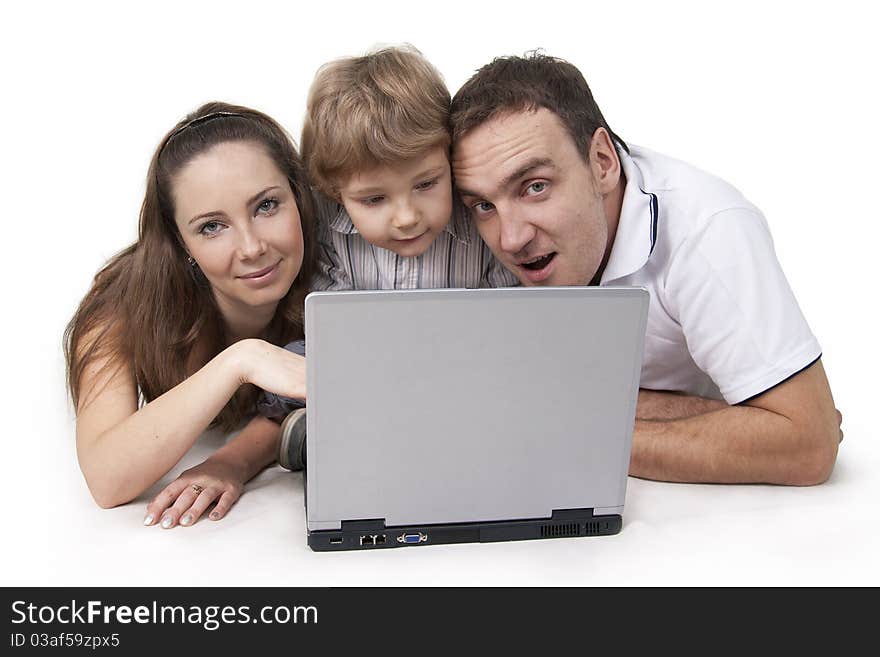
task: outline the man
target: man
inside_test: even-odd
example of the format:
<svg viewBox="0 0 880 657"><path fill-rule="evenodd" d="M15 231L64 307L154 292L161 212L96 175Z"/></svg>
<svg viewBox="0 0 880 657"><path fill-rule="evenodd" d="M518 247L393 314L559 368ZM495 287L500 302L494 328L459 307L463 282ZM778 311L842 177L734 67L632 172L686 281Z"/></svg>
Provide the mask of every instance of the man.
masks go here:
<svg viewBox="0 0 880 657"><path fill-rule="evenodd" d="M453 98L453 177L485 243L524 285L640 285L650 290L651 298L630 469L633 476L670 481L764 483L811 485L825 481L832 471L841 437L839 419L822 365L820 348L806 323L776 259L766 222L759 210L728 184L685 164L641 148L629 147L611 131L578 69L563 60L538 54L498 59L478 71Z"/></svg>

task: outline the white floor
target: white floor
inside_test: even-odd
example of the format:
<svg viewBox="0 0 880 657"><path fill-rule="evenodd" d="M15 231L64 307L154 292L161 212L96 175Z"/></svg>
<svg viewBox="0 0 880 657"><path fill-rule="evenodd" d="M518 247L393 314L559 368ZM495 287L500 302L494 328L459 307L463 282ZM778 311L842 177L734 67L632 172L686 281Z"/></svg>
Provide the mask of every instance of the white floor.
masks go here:
<svg viewBox="0 0 880 657"><path fill-rule="evenodd" d="M219 522L202 521L189 528L143 527L144 501L111 510L102 510L93 504L69 453L59 449L33 476L23 477L5 523L0 579L3 585L173 586L256 585L262 586L459 585L880 585L880 532L877 528L878 464L859 436L849 435L832 479L823 486L803 489L763 486L676 485L630 479L622 533L608 537L403 548L368 552L314 553L306 546L302 476L274 467L253 481L227 518ZM192 450L188 464L201 460L224 438L208 434Z"/></svg>

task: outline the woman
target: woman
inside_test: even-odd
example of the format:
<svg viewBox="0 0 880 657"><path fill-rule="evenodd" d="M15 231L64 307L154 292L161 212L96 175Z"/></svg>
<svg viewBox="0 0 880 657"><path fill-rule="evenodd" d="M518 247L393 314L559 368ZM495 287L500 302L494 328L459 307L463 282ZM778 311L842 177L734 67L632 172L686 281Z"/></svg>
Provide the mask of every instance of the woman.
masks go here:
<svg viewBox="0 0 880 657"><path fill-rule="evenodd" d="M305 359L276 346L303 337L302 306L313 267L313 208L298 154L284 130L270 118L252 109L212 102L199 108L166 135L151 160L136 242L115 257L100 271L65 332L68 384L76 410L76 439L79 464L95 501L105 509L135 499L175 466L209 424L234 429L253 409L259 390L305 399ZM244 483L277 458L279 425L259 416L206 461L184 473L149 504L144 525L192 525L214 503L210 519L221 519L240 494Z"/></svg>

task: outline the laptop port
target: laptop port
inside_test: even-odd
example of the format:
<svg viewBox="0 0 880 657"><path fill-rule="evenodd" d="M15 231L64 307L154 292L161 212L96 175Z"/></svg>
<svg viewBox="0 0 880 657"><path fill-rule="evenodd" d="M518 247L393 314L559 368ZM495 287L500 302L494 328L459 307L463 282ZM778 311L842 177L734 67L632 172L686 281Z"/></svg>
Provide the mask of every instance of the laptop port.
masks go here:
<svg viewBox="0 0 880 657"><path fill-rule="evenodd" d="M365 535L360 536L360 546L369 545L375 545L375 536Z"/></svg>
<svg viewBox="0 0 880 657"><path fill-rule="evenodd" d="M386 540L386 536L385 534L381 534L374 537L375 539L375 544L378 545L384 544Z"/></svg>
<svg viewBox="0 0 880 657"><path fill-rule="evenodd" d="M335 537L330 539L330 541L329 541L331 545L338 545L343 543L343 538L341 537Z"/></svg>
<svg viewBox="0 0 880 657"><path fill-rule="evenodd" d="M415 544L425 542L428 538L426 534L420 533L405 533L398 536L397 539L398 542L406 544Z"/></svg>

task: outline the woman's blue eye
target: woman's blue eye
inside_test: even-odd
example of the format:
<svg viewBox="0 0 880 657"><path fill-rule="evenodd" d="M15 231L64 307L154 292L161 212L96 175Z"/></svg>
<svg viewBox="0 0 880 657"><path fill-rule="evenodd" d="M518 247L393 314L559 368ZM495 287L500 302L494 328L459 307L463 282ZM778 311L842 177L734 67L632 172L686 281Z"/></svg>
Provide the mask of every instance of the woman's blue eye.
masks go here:
<svg viewBox="0 0 880 657"><path fill-rule="evenodd" d="M199 229L199 233L205 235L212 235L217 233L220 229L220 224L215 221L209 221L201 225Z"/></svg>
<svg viewBox="0 0 880 657"><path fill-rule="evenodd" d="M262 201L258 207L259 211L266 213L272 212L278 205L277 199L271 198Z"/></svg>
<svg viewBox="0 0 880 657"><path fill-rule="evenodd" d="M491 211L495 207L491 203L484 201L475 204L472 208L474 210L478 213L486 213Z"/></svg>

